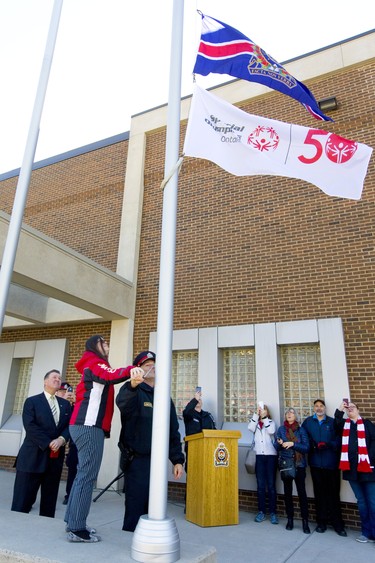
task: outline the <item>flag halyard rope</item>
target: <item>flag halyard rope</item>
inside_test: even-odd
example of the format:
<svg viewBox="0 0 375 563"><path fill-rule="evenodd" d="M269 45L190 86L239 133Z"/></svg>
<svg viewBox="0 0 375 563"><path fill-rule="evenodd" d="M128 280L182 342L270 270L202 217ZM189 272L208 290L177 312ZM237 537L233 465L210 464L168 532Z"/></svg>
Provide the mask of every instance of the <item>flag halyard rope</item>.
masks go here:
<svg viewBox="0 0 375 563"><path fill-rule="evenodd" d="M163 191L167 184L176 172L179 174L183 161L184 157L183 153L181 156L173 167L170 171L167 176L165 176L161 183L160 187Z"/></svg>

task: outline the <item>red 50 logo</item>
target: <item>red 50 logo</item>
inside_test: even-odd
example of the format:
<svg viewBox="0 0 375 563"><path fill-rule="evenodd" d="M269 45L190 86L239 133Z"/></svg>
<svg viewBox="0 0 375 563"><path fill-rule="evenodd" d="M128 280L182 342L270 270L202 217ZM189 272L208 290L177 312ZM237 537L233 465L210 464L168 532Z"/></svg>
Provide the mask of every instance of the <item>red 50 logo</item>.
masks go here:
<svg viewBox="0 0 375 563"><path fill-rule="evenodd" d="M357 150L358 146L356 142L349 140L323 130L310 129L307 134L305 139L304 144L315 146L315 153L312 157L308 158L302 155L298 156L298 159L305 164L312 164L318 161L321 157L324 151L329 160L337 164L344 163L350 160ZM318 137L326 137L324 136L329 135L323 144Z"/></svg>

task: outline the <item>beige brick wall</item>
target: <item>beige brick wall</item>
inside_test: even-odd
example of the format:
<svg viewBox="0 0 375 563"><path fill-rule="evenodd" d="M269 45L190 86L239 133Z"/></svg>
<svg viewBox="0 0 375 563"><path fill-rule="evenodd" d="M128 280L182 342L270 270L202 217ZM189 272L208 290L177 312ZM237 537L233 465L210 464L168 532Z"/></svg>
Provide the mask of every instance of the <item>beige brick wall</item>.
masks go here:
<svg viewBox="0 0 375 563"><path fill-rule="evenodd" d="M106 267L112 270L116 269L123 194L128 141L124 141L80 155L33 171L28 193L27 203L24 216L25 223ZM0 208L7 213L11 214L18 176L1 182L1 195Z"/></svg>

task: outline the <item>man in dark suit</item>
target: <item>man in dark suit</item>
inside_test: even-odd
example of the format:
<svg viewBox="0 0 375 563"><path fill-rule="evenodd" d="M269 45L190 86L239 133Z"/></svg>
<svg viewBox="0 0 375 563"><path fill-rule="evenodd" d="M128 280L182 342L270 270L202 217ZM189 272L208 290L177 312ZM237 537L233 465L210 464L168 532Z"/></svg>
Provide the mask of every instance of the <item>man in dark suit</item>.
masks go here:
<svg viewBox="0 0 375 563"><path fill-rule="evenodd" d="M20 512L29 513L38 493L39 487L41 490L39 515L43 516L54 517L65 452L65 444L69 437L68 425L71 413L70 402L54 395L61 387L61 373L57 370L50 370L44 377L44 392L26 399L23 409L23 424L26 431L26 436L18 454L15 465L17 470L14 486L13 499L11 510Z"/></svg>

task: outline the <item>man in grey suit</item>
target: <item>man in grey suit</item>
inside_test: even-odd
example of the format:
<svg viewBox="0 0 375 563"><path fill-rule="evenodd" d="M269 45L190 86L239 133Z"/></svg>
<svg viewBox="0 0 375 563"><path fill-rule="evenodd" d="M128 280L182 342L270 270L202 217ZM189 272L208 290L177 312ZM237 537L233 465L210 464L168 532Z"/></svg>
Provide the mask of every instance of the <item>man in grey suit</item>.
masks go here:
<svg viewBox="0 0 375 563"><path fill-rule="evenodd" d="M54 517L61 475L65 453L65 445L69 437L68 425L71 413L70 402L54 395L61 387L61 373L55 369L48 372L44 377L44 392L26 399L23 409L23 424L26 431L26 436L18 454L15 465L17 470L14 486L13 499L11 510L20 512L29 513L40 488L40 509L39 513L41 516Z"/></svg>

